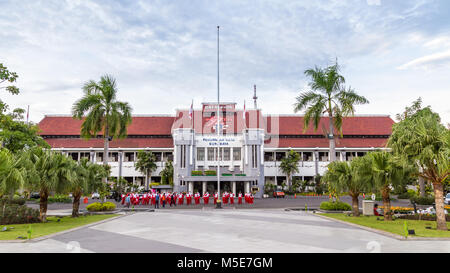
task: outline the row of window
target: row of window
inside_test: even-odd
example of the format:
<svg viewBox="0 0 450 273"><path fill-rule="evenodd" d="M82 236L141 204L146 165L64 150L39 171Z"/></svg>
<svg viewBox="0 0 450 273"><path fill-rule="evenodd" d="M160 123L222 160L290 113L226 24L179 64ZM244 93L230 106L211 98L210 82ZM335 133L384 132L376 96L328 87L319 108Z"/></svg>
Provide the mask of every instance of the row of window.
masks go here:
<svg viewBox="0 0 450 273"><path fill-rule="evenodd" d="M207 148L206 150L207 156L207 160L210 161L217 161L220 153L220 159L222 161L231 161L231 148L220 148L220 152L219 152L217 148ZM197 161L204 161L205 159L205 148L197 148ZM240 148L237 148L233 149L233 160L236 161L240 161L241 159L241 150Z"/></svg>
<svg viewBox="0 0 450 273"><path fill-rule="evenodd" d="M287 156L287 152L265 152L264 155L264 160L267 161L280 161ZM355 157L360 157L364 156L367 152L342 152L343 160L345 161L349 161L353 159ZM313 153L314 152L297 152L300 156L301 161L312 161L314 160ZM319 152L318 155L319 158L318 161L326 162L329 161L329 152ZM336 152L336 160L340 160L341 156L341 152Z"/></svg>
<svg viewBox="0 0 450 273"><path fill-rule="evenodd" d="M156 162L169 161L167 160L173 161L173 153L171 152L153 152L156 158ZM91 161L91 153L89 152L68 152L68 156L72 157L73 159L77 161L82 158L86 158ZM132 162L136 161L137 156L137 152L124 152L123 155L123 162ZM119 162L119 153L117 152L110 152L109 155L109 162ZM95 158L97 162L102 162L103 160L103 152L98 152L96 153L95 154Z"/></svg>

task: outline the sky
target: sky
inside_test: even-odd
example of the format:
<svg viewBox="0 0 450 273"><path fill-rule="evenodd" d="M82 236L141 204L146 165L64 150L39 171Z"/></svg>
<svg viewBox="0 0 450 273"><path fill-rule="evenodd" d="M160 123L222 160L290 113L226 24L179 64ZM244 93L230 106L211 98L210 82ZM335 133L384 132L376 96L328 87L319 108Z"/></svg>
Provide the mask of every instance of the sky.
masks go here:
<svg viewBox="0 0 450 273"><path fill-rule="evenodd" d="M175 114L175 109L188 109L193 99L196 110L204 102L217 101L217 26L220 25L220 101L235 102L241 109L245 100L247 109L253 107L253 85L257 86L258 106L266 114L293 114L293 104L300 93L308 90L309 79L304 74L305 69L329 66L337 58L347 85L368 99L371 103L356 107L356 114L386 114L393 118L419 97L435 111L439 113L444 123L450 123L450 0L362 0L274 1L266 0L250 1L238 0L216 1L211 0L165 1L22 0L18 1L0 0L0 62L19 75L17 83L21 93L13 96L1 89L0 98L13 108L30 106L30 119L37 123L47 114L70 114L73 103L83 95L81 87L88 80L99 80L102 75L109 74L116 78L119 91L118 100L130 102L134 114Z"/></svg>

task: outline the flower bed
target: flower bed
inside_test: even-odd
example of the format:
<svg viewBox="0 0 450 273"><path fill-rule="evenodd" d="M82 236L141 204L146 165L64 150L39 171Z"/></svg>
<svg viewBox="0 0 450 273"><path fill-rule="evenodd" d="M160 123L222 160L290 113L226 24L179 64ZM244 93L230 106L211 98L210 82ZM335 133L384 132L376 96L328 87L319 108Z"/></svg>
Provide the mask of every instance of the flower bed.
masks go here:
<svg viewBox="0 0 450 273"><path fill-rule="evenodd" d="M414 209L409 207L391 207L391 212L393 212L395 214L407 214L414 211ZM384 210L384 206L379 206L379 208Z"/></svg>

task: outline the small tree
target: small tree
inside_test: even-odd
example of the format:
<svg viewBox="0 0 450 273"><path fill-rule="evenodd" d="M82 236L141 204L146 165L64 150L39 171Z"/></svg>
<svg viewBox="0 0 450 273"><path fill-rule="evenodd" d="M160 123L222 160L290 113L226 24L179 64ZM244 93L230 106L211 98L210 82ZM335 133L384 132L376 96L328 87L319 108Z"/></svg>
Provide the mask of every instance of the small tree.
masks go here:
<svg viewBox="0 0 450 273"><path fill-rule="evenodd" d="M393 156L392 153L386 152L375 152L369 153L372 163L371 173L373 183L375 188L381 193L383 201L384 211L384 221L391 221L392 217L390 207L390 194L393 188L400 187L408 181L404 178L409 176L412 172L412 167L407 165L399 163L398 159Z"/></svg>
<svg viewBox="0 0 450 273"><path fill-rule="evenodd" d="M21 167L16 157L7 150L5 149L0 149L0 195L9 195L11 198L17 190L21 188L24 184L26 175L26 169Z"/></svg>
<svg viewBox="0 0 450 273"><path fill-rule="evenodd" d="M168 160L165 164L165 165L164 169L160 172L161 179L161 183L164 184L174 185L173 184L173 177L174 171L172 161Z"/></svg>
<svg viewBox="0 0 450 273"><path fill-rule="evenodd" d="M137 160L135 163L135 168L140 172L146 176L146 190L149 190L149 185L151 178L151 173L157 169L156 161L156 157L152 152L146 151L142 151L142 150L138 152L137 156Z"/></svg>
<svg viewBox="0 0 450 273"><path fill-rule="evenodd" d="M11 84L17 81L18 76L16 72L9 71L7 67L6 67L1 63L0 63L0 89L4 89L8 92L14 95L16 95L19 93L19 89L15 86L13 85L1 86L3 83L7 82Z"/></svg>
<svg viewBox="0 0 450 273"><path fill-rule="evenodd" d="M349 162L335 161L328 164L328 169L322 179L330 184L329 185L338 192L348 192L352 199L352 203L353 215L357 217L360 215L359 208L359 195L363 192L370 189L371 185L371 164L370 159L363 157L359 157Z"/></svg>
<svg viewBox="0 0 450 273"><path fill-rule="evenodd" d="M299 171L298 168L298 163L300 160L300 154L292 150L288 153L288 156L282 159L280 166L280 168L285 175L286 173L287 181L287 185L290 189L291 185L291 179L293 174Z"/></svg>

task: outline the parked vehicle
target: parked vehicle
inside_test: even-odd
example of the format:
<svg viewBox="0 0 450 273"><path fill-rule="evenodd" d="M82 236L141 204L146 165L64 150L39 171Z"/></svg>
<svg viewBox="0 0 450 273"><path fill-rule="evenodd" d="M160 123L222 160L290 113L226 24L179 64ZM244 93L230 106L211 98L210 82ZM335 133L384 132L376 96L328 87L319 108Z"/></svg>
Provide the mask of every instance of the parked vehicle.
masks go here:
<svg viewBox="0 0 450 273"><path fill-rule="evenodd" d="M98 193L93 193L91 197L93 199L100 199L100 194Z"/></svg>
<svg viewBox="0 0 450 273"><path fill-rule="evenodd" d="M40 197L40 196L39 192L34 192L30 193L30 198L33 199L39 199Z"/></svg>
<svg viewBox="0 0 450 273"><path fill-rule="evenodd" d="M445 195L444 203L446 204L450 204L450 193L447 193L446 197Z"/></svg>
<svg viewBox="0 0 450 273"><path fill-rule="evenodd" d="M285 193L283 191L279 190L275 190L273 193L273 197L275 198L279 198L280 197L285 198Z"/></svg>

